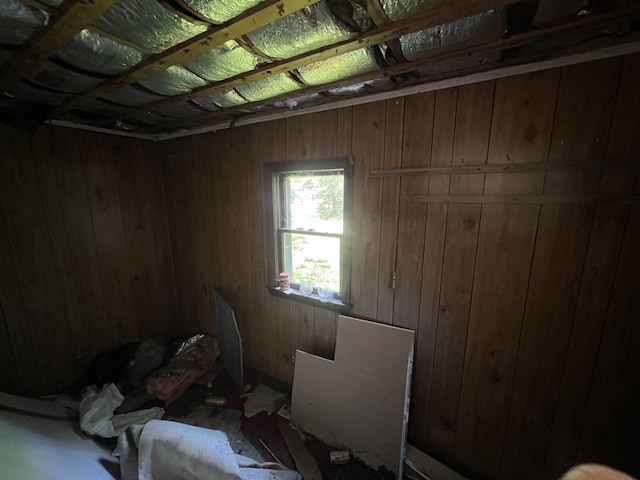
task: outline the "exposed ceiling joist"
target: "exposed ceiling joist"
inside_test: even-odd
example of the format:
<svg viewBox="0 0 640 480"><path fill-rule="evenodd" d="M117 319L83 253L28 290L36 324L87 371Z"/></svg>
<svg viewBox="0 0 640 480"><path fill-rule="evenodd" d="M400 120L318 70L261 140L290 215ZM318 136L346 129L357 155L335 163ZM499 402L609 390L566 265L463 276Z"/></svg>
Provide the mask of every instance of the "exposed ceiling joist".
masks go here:
<svg viewBox="0 0 640 480"><path fill-rule="evenodd" d="M580 34L594 32L618 22L634 20L640 18L640 5L598 14L578 17L572 23L553 24L546 27L481 44L458 48L436 55L422 59L390 66L378 72L387 77L394 76L436 65L480 55L486 55L533 44L537 42L553 38L558 38L568 34ZM271 104L281 101L322 92L369 80L371 76L369 72L332 83L309 87L250 104L254 107ZM207 112L190 118L196 121L204 121L216 118L217 114L213 112ZM246 105L224 109L224 113L231 114L246 109ZM170 128L176 121L168 121L162 125Z"/></svg>
<svg viewBox="0 0 640 480"><path fill-rule="evenodd" d="M78 106L92 99L101 97L123 86L134 83L154 73L164 70L170 66L178 64L223 44L228 41L239 37L308 6L315 4L321 0L271 0L249 10L236 19L223 25L213 27L205 32L190 39L144 61L125 72L113 78L107 80L94 89L74 98L63 106Z"/></svg>
<svg viewBox="0 0 640 480"><path fill-rule="evenodd" d="M274 62L247 73L241 74L219 82L213 82L203 87L197 88L186 94L174 96L138 108L137 111L150 110L165 106L171 105L195 98L216 93L229 92L232 88L269 77L279 73L287 72L307 65L325 60L366 47L370 47L383 42L389 41L419 30L465 18L494 9L517 3L523 0L464 0L437 6L419 14L415 14L398 21L381 25L374 28L347 41L317 49L290 59Z"/></svg>
<svg viewBox="0 0 640 480"><path fill-rule="evenodd" d="M38 35L25 51L18 54L0 74L0 87L5 90L36 66L40 62L49 57L60 48L72 40L74 36L89 24L96 18L100 16L114 4L117 0L67 0L51 26Z"/></svg>
<svg viewBox="0 0 640 480"><path fill-rule="evenodd" d="M301 108L282 111L270 111L251 114L235 120L224 120L198 128L193 128L172 133L150 134L149 137L159 141L226 129L237 126L242 126L301 115L323 112L329 110L396 98L488 81L545 70L573 65L612 57L640 53L640 40L621 44L617 44L579 53L575 53L541 61L510 66L443 79L422 83L391 91L383 91L357 97L349 97L326 104L306 106Z"/></svg>

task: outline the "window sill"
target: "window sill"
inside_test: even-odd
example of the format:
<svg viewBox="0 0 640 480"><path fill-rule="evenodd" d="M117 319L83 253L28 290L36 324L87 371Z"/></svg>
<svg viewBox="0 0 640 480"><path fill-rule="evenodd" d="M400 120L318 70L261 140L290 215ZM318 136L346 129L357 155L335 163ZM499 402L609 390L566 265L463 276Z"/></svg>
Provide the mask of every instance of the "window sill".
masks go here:
<svg viewBox="0 0 640 480"><path fill-rule="evenodd" d="M283 291L279 288L273 287L267 287L270 294L277 297L302 303L317 307L344 313L348 313L350 309L350 305L345 304L335 298L328 300L322 300L315 294L304 295L295 289L291 289Z"/></svg>

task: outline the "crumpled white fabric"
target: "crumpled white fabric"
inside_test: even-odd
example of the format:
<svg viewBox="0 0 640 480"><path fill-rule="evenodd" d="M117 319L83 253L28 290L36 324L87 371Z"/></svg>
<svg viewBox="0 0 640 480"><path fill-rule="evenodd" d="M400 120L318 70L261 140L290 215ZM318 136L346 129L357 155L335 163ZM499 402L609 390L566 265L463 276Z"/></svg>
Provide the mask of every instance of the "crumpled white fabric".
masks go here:
<svg viewBox="0 0 640 480"><path fill-rule="evenodd" d="M248 458L234 453L224 432L193 426L171 421L152 420L143 426L133 426L118 437L117 454L120 458L122 480L274 480L302 480L299 474L278 464L268 463L260 463Z"/></svg>
<svg viewBox="0 0 640 480"><path fill-rule="evenodd" d="M152 419L160 419L164 414L164 409L157 407L141 410L119 415L114 415L114 410L123 402L124 398L115 385L112 383L107 385L99 392L89 394L82 399L79 406L80 422L81 429L89 435L95 435L106 438L116 437L125 431L129 425L143 424Z"/></svg>

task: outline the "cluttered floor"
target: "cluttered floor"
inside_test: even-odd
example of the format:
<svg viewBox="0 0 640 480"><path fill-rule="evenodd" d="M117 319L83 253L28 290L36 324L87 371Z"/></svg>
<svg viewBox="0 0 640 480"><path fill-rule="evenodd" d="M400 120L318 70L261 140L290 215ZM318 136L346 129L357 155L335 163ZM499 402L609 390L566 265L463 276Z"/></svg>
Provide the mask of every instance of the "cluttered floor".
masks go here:
<svg viewBox="0 0 640 480"><path fill-rule="evenodd" d="M257 371L244 371L241 340L233 312L216 291L216 334L200 334L176 343L155 337L99 354L67 393L44 399L31 399L0 393L0 461L5 477L14 480L37 478L52 480L72 478L138 480L202 479L233 480L389 480L403 476L404 455L414 339L413 331L344 316L338 318L336 347L333 361L298 350L291 396Z"/></svg>
<svg viewBox="0 0 640 480"><path fill-rule="evenodd" d="M3 467L2 477L16 480L38 478L55 480L73 478L97 479L101 480L143 478L137 474L139 459L132 467L130 458L123 458L122 437L126 437L126 425L115 417L145 412L144 421L159 418L178 424L216 432L223 432L233 453L252 460L238 465L249 465L239 478L256 479L379 480L395 478L394 474L383 468L374 470L345 451L338 450L303 432L290 423L288 395L266 386L258 372L245 371L244 383L241 387L225 369L208 382L208 377L194 382L166 407L158 399L136 398L135 391L125 399L136 404L133 411L111 417L110 422L95 416L78 420L80 405L69 394L42 400L26 399L5 394L0 395L0 463ZM125 401L113 384L107 384L102 398L94 402L91 414L96 414L99 410L117 412ZM155 463L170 462L178 469L204 468L211 472L211 466L206 461L201 467L194 467L194 460L183 451L181 457L166 458L166 451L162 460L155 459ZM173 435L193 437L193 430L180 430ZM170 478L174 475L163 465L165 478ZM219 439L212 437L204 440L213 445ZM85 398L97 393L84 391ZM174 464L188 461L189 467ZM225 478L211 475L201 478ZM182 448L189 448L182 439ZM173 452L178 445L169 445ZM141 421L134 417L131 422Z"/></svg>

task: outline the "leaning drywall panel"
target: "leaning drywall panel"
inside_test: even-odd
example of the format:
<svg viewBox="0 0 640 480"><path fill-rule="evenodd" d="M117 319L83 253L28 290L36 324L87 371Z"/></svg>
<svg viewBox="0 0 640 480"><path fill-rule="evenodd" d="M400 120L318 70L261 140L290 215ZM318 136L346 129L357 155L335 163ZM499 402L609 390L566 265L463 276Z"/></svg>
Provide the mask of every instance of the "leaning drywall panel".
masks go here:
<svg viewBox="0 0 640 480"><path fill-rule="evenodd" d="M305 430L333 446L348 448L355 455L374 468L383 465L402 478L408 416L408 404L415 335L413 331L344 316L340 316L338 321L335 360L329 360L300 351L296 355L292 400L292 419Z"/></svg>
<svg viewBox="0 0 640 480"><path fill-rule="evenodd" d="M221 352L219 360L220 365L224 366L239 386L244 386L243 369L243 352L242 341L233 309L226 302L218 291L214 290L216 325L216 334L219 340L221 347Z"/></svg>

